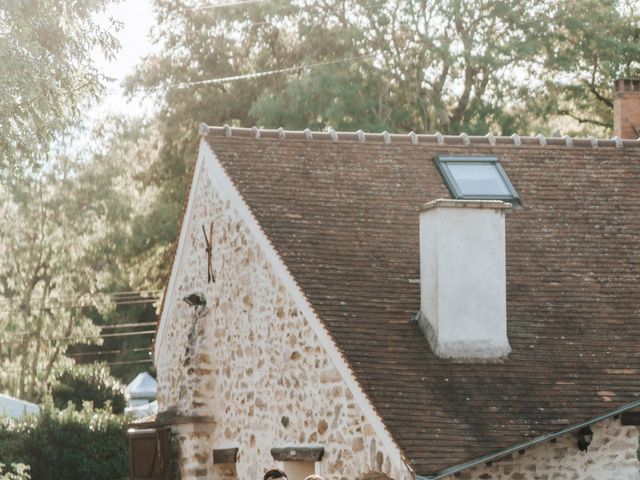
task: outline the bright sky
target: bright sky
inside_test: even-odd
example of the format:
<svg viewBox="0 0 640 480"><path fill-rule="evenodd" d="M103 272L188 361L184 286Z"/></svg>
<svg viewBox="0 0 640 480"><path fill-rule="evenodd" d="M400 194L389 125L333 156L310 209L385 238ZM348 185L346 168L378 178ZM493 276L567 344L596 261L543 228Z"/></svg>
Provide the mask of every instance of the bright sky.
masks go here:
<svg viewBox="0 0 640 480"><path fill-rule="evenodd" d="M99 71L114 80L108 84L107 95L103 102L94 108L90 115L91 119L98 120L108 114L137 115L149 112L154 108L151 104L140 99L128 100L124 98L123 93L122 82L127 75L131 74L141 59L153 49L148 35L155 20L150 0L122 0L118 3L112 4L104 13L100 15L98 21L107 26L111 24L111 18L122 23L122 28L116 33L122 47L116 54L115 59L108 61L97 51L94 58Z"/></svg>

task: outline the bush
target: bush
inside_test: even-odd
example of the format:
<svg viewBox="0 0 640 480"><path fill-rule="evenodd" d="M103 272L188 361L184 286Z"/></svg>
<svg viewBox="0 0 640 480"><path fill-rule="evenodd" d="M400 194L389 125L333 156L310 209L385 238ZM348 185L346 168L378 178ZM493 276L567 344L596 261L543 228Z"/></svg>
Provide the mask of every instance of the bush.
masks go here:
<svg viewBox="0 0 640 480"><path fill-rule="evenodd" d="M109 372L107 368L101 365L90 364L88 365L76 365L72 369L66 370L58 376L51 393L56 407L60 409L66 409L68 402L72 402L78 410L82 409L83 403L91 400L95 409L105 408L109 402L114 413L123 413L126 403L124 388Z"/></svg>
<svg viewBox="0 0 640 480"><path fill-rule="evenodd" d="M8 466L0 463L0 480L30 480L29 467L23 464L12 464Z"/></svg>
<svg viewBox="0 0 640 480"><path fill-rule="evenodd" d="M43 406L38 416L26 417L18 419L6 418L0 419L0 457L4 463L22 463L30 466L31 479L36 480L114 480L126 478L128 474L128 452L126 432L128 417L116 415L107 410L94 410L89 403L81 411L77 411L71 406L63 411L57 410L49 400Z"/></svg>

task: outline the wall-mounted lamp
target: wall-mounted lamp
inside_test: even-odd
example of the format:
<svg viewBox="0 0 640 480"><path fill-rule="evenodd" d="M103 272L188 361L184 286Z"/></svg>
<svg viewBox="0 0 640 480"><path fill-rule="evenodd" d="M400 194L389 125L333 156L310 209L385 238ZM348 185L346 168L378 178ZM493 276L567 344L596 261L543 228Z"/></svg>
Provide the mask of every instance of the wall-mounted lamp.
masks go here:
<svg viewBox="0 0 640 480"><path fill-rule="evenodd" d="M582 451L587 451L587 450L593 439L593 433L589 426L581 429L578 433L578 442L577 447Z"/></svg>
<svg viewBox="0 0 640 480"><path fill-rule="evenodd" d="M203 294L199 293L193 293L188 296L184 297L183 300L186 303L190 306L195 307L204 307L206 304L206 299Z"/></svg>

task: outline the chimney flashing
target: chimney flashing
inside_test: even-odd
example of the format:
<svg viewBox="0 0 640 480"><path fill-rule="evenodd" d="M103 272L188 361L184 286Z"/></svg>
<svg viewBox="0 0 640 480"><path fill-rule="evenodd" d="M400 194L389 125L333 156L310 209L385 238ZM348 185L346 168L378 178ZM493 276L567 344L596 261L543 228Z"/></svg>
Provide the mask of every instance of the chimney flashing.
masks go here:
<svg viewBox="0 0 640 480"><path fill-rule="evenodd" d="M426 211L431 209L443 207L452 208L475 208L484 209L488 208L495 209L508 209L512 208L512 205L506 202L499 200L465 200L443 199L437 199L426 203L422 206L421 211Z"/></svg>

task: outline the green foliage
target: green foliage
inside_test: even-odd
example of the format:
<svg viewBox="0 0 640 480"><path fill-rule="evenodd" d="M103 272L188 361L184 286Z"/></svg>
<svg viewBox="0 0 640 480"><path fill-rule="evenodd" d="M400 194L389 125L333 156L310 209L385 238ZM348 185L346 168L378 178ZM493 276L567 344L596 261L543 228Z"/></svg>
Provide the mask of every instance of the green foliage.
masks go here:
<svg viewBox="0 0 640 480"><path fill-rule="evenodd" d="M129 217L131 209L126 192L118 184L120 166L116 163L83 160L80 153L60 153L40 174L26 175L0 186L3 201L0 207L0 389L20 398L37 402L45 392L53 371L73 364L66 354L68 347L81 343L100 343L99 331L91 319L97 315L107 315L113 308L110 297L100 294L121 278L115 252L127 236L122 224Z"/></svg>
<svg viewBox="0 0 640 480"><path fill-rule="evenodd" d="M616 76L640 73L640 16L632 0L470 0L443 0L435 2L408 0L295 0L291 2L247 2L210 8L188 1L155 0L158 23L153 41L162 47L144 61L128 83L129 91L155 96L161 108L151 127L158 140L146 154L148 185L155 187L155 202L133 221L133 230L141 241L133 241L127 259L133 271L151 271L147 278L139 275L133 284L162 287L162 273L175 232L187 180L187 166L195 154L197 124L250 126L350 130L487 134L537 133L608 134L611 123L611 84ZM244 79L226 82L209 80L245 75ZM253 75L285 68L285 72Z"/></svg>
<svg viewBox="0 0 640 480"><path fill-rule="evenodd" d="M96 13L101 12L110 0L9 0L0 2L0 66L0 113L0 180L6 180L21 173L28 166L41 165L53 140L79 117L88 100L96 98L101 89L103 80L92 64L96 50L109 58L117 46L113 33L113 26L102 26L96 20Z"/></svg>
<svg viewBox="0 0 640 480"><path fill-rule="evenodd" d="M0 480L30 480L30 467L21 463L13 463L9 466L0 463Z"/></svg>
<svg viewBox="0 0 640 480"><path fill-rule="evenodd" d="M261 94L253 104L249 112L252 117L260 119L260 123L268 125L285 125L289 128L303 130L307 128L314 130L323 130L328 124L340 131L354 131L360 129L367 131L381 131L389 127L390 122L402 122L407 109L395 112L389 120L377 116L378 100L368 93L381 87L373 84L381 80L357 68L340 68L337 72L330 66L323 66L315 71L313 75L302 75L298 81L290 82L283 91L278 94L268 91Z"/></svg>
<svg viewBox="0 0 640 480"><path fill-rule="evenodd" d="M156 158L160 137L154 125L141 121L107 118L92 136L95 146L87 166L96 178L85 185L87 192L104 205L107 213L102 221L106 234L96 257L101 260L96 269L101 278L100 291L113 292L161 288L167 250L176 230L175 224L180 202L165 202L165 207L160 207L158 196L157 175L151 167ZM66 352L85 362L104 361L117 363L109 367L113 375L128 384L141 369L150 367L150 363L121 363L130 361L137 362L150 359L151 335L135 335L133 336L104 338L101 345L73 345ZM87 312L96 326L152 322L156 320L155 305L151 303L137 303L158 296L160 292L148 292L148 294L130 295L124 305L115 305L111 308ZM93 355L93 352L114 352L107 355ZM147 325L144 330L153 329Z"/></svg>
<svg viewBox="0 0 640 480"><path fill-rule="evenodd" d="M128 473L128 460L126 430L127 418L104 410L93 410L89 405L81 411L75 411L72 407L61 411L55 409L48 402L38 416L19 419L3 418L0 422L0 456L5 462L22 463L30 466L31 475L34 480L87 480L114 480L127 478Z"/></svg>
<svg viewBox="0 0 640 480"><path fill-rule="evenodd" d="M112 172L120 185L119 193L131 208L125 223L126 229L118 244L117 254L114 258L120 271L127 274L113 280L112 290L127 289L155 290L163 287L166 258L170 249L169 244L176 234L176 225L182 204L182 193L186 185L186 161L175 164L160 160L165 143L163 137L170 134L164 132L158 122L126 121L113 118L105 121L99 140L104 151L95 157L95 163L113 165ZM137 317L143 316L148 321L155 318L153 309L147 309L143 312L129 306L127 311L134 311ZM120 319L126 312L117 312Z"/></svg>
<svg viewBox="0 0 640 480"><path fill-rule="evenodd" d="M367 0L304 0L288 3L270 2L215 8L191 8L192 3L156 0L159 24L156 41L164 47L142 64L136 76L130 80L130 87L163 97L162 125L172 125L161 151L179 153L180 131L192 128L198 121L285 128L386 129L390 131L500 133L514 124L523 128L544 127L552 116L567 115L566 105L573 100L573 111L582 113L595 126L609 122L609 92L614 76L637 73L640 66L640 16L629 0L582 0L578 2L534 0L444 0L437 2L398 0L386 2ZM206 80L305 65L310 67L218 84ZM545 94L554 98L544 111Z"/></svg>
<svg viewBox="0 0 640 480"><path fill-rule="evenodd" d="M51 394L55 406L60 409L65 409L70 401L77 410L82 410L84 402L92 402L94 408L104 408L109 405L115 414L122 414L126 405L124 386L110 374L107 368L101 365L91 364L87 365L78 365L65 370L58 376L52 388Z"/></svg>
<svg viewBox="0 0 640 480"><path fill-rule="evenodd" d="M621 0L582 0L577 4L570 2L552 2L546 14L546 32L542 39L543 79L532 90L529 104L536 118L552 122L559 117L565 120L569 119L569 129L565 125L563 134L608 134L612 126L612 87L613 79L640 75L640 14L635 1Z"/></svg>

